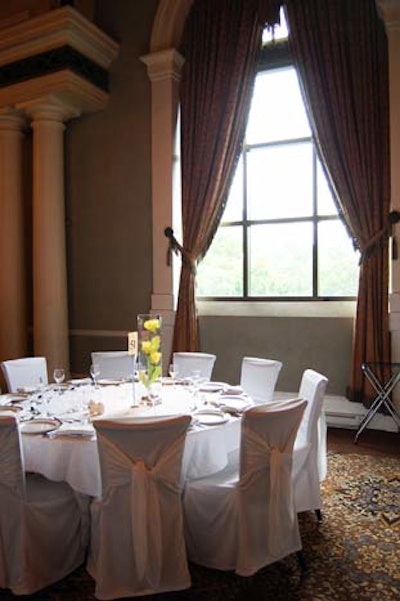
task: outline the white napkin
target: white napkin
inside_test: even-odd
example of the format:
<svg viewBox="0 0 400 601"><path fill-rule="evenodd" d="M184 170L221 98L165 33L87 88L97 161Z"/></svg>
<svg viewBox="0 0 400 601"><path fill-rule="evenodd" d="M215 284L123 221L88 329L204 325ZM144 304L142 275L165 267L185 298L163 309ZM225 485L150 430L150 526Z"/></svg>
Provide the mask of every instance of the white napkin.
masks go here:
<svg viewBox="0 0 400 601"><path fill-rule="evenodd" d="M75 436L86 437L91 438L95 432L94 428L92 424L70 423L63 423L58 429L50 433L52 437L67 436Z"/></svg>

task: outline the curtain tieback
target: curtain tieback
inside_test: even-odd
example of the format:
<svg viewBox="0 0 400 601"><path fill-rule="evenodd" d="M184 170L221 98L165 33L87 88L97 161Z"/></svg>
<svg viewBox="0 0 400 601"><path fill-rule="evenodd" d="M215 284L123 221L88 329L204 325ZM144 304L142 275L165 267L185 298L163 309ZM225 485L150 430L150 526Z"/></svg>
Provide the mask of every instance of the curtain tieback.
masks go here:
<svg viewBox="0 0 400 601"><path fill-rule="evenodd" d="M372 254L376 247L378 242L385 238L389 237L393 237L392 254L392 259L397 259L397 248L396 241L394 237L392 226L400 220L400 212L396 211L391 211L389 214L387 223L366 242L366 244L360 247L361 255L359 263L361 264Z"/></svg>
<svg viewBox="0 0 400 601"><path fill-rule="evenodd" d="M165 236L169 239L169 245L167 255L167 265L171 265L171 253L174 252L177 254L180 253L182 257L182 261L186 264L195 276L197 269L197 259L195 255L183 247L177 240L174 235L172 228L168 227L164 231Z"/></svg>

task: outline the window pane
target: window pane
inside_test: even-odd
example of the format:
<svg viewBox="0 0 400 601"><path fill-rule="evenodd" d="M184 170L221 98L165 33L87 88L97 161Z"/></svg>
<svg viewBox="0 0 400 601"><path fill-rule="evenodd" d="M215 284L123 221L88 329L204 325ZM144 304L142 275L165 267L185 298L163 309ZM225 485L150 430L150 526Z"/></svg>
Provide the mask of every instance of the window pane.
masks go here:
<svg viewBox="0 0 400 601"><path fill-rule="evenodd" d="M358 278L359 268L358 266L359 254L354 251L351 241L347 234L343 225L340 220L321 222L318 227L318 284L319 288L318 293L321 296L356 296L358 292Z"/></svg>
<svg viewBox="0 0 400 601"><path fill-rule="evenodd" d="M285 16L283 8L281 6L280 13L280 24L272 28L264 27L262 39L263 44L267 44L273 40L277 40L286 39L288 36L288 30Z"/></svg>
<svg viewBox="0 0 400 601"><path fill-rule="evenodd" d="M224 212L222 218L222 222L237 221L242 220L243 216L243 157L241 156L238 163Z"/></svg>
<svg viewBox="0 0 400 601"><path fill-rule="evenodd" d="M230 226L228 227L220 227L206 256L203 261L199 264L197 276L197 296L243 296L243 285L242 281L243 265L243 251L242 228L239 226Z"/></svg>
<svg viewBox="0 0 400 601"><path fill-rule="evenodd" d="M249 296L312 296L312 225L308 223L260 225L251 226L249 240L250 255L249 276Z"/></svg>
<svg viewBox="0 0 400 601"><path fill-rule="evenodd" d="M337 215L338 213L337 209L335 204L324 172L321 164L319 160L317 162L317 199L318 215Z"/></svg>
<svg viewBox="0 0 400 601"><path fill-rule="evenodd" d="M257 219L266 219L310 216L312 212L312 143L302 143L251 150L247 156L248 177L247 181L248 199L248 218L252 220Z"/></svg>
<svg viewBox="0 0 400 601"><path fill-rule="evenodd" d="M295 69L292 67L275 70L258 73L256 79L246 133L246 142L249 144L307 137L311 135L308 119L302 98Z"/></svg>

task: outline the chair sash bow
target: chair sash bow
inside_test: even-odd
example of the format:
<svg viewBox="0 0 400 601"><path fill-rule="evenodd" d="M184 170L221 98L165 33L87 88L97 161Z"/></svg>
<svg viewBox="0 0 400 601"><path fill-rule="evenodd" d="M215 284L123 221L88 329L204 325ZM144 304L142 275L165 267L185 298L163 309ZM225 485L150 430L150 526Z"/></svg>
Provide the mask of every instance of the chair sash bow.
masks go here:
<svg viewBox="0 0 400 601"><path fill-rule="evenodd" d="M266 471L267 463L267 458L269 455L269 485L270 489L268 511L268 538L270 553L279 556L281 545L284 539L285 533L285 526L286 520L280 519L283 508L288 506L285 496L289 494L291 490L290 486L292 459L292 454L280 449L276 447L270 447L265 440L252 429L248 429L246 433L247 443L246 447L247 459L247 469L245 474L241 477L239 486L242 490L248 488L259 474ZM291 514L290 518L293 519Z"/></svg>
<svg viewBox="0 0 400 601"><path fill-rule="evenodd" d="M180 494L179 477L176 468L177 462L180 462L180 455L182 451L182 442L180 437L165 451L160 461L153 467L148 466L141 460L136 461L124 452L108 438L100 435L102 444L106 446L108 451L103 458L107 463L106 474L111 475L108 485L108 490L103 493L104 497L112 494L113 489L129 483L131 488L131 531L138 578L145 579L155 587L159 581L161 576L160 572L162 563L162 529L160 503L160 486L176 494Z"/></svg>

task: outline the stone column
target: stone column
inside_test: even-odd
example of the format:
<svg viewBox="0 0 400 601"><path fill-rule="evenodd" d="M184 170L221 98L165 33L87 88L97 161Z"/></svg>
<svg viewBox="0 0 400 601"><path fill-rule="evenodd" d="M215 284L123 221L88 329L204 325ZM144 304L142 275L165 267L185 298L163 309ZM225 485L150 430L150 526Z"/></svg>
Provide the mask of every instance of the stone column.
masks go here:
<svg viewBox="0 0 400 601"><path fill-rule="evenodd" d="M25 263L26 245L24 225L22 150L24 120L17 112L8 108L2 108L0 112L0 287L0 360L22 357L27 353L27 307L26 298L27 292Z"/></svg>
<svg viewBox="0 0 400 601"><path fill-rule="evenodd" d="M62 367L69 371L69 341L66 249L64 183L64 121L78 115L62 103L50 98L46 100L24 103L23 107L32 119L33 139L33 206L32 210L33 224L33 332L34 354L46 356L48 363L49 377L52 381L54 366Z"/></svg>
<svg viewBox="0 0 400 601"><path fill-rule="evenodd" d="M181 220L180 185L177 181L178 169L174 169L174 164L179 167L175 149L178 106L178 97L180 74L184 60L182 56L172 48L144 56L140 59L146 64L151 85L152 97L152 172L153 256L153 287L151 305L151 311L162 315L163 323L163 368L167 369L171 350L175 311L175 300L178 276L180 271L180 261L173 261L173 268L166 264L168 241L164 234L164 228L172 226L176 235L180 238Z"/></svg>

